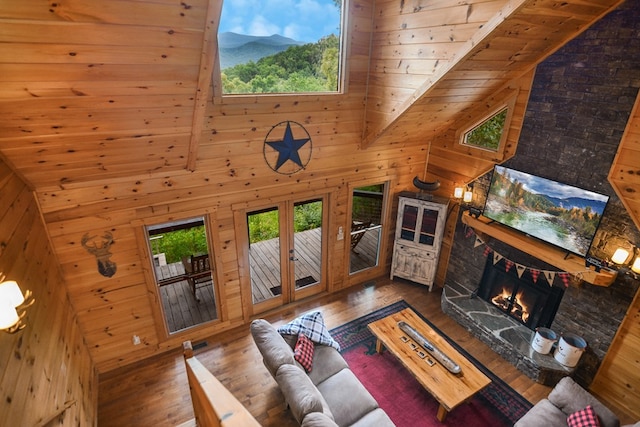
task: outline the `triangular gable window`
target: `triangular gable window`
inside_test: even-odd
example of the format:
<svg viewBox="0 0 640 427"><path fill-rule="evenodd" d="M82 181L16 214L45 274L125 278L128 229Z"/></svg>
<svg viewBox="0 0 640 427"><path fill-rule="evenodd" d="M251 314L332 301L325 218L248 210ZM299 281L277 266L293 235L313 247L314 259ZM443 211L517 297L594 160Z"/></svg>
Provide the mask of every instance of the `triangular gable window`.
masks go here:
<svg viewBox="0 0 640 427"><path fill-rule="evenodd" d="M342 56L342 46L343 0L249 0L245 1L227 1L223 3L218 35L218 47L221 76L222 95L253 94L338 92L340 88L340 75Z"/></svg>
<svg viewBox="0 0 640 427"><path fill-rule="evenodd" d="M506 134L504 131L508 112L508 108L504 108L473 127L467 131L463 133L461 144L496 152L499 150L502 141Z"/></svg>

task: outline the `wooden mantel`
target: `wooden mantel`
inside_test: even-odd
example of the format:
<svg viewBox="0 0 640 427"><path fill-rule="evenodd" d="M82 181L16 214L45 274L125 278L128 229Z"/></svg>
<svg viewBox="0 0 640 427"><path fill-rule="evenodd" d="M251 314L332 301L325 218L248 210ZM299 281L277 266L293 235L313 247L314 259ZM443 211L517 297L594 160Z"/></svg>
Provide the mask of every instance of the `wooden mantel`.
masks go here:
<svg viewBox="0 0 640 427"><path fill-rule="evenodd" d="M587 269L584 258L578 256L574 254L569 254L555 247L530 237L483 217L476 218L466 213L462 213L462 222L471 227L480 235L488 235L560 269L569 273L579 275L581 279L594 285L601 286L610 286L614 281L617 273L603 270L597 272L593 269Z"/></svg>

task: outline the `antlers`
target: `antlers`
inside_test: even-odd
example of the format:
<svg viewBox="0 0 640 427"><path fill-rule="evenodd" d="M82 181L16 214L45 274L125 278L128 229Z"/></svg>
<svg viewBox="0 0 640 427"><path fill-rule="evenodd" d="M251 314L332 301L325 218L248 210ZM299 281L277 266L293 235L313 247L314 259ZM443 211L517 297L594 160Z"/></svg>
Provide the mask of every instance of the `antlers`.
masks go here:
<svg viewBox="0 0 640 427"><path fill-rule="evenodd" d="M94 240L97 236L91 236L87 233L85 233L81 240L82 245L89 253L94 254L101 254L108 253L110 247L113 243L113 238L112 233L107 231L102 237L103 240L101 245L99 247ZM91 245L87 244L90 242L94 243Z"/></svg>

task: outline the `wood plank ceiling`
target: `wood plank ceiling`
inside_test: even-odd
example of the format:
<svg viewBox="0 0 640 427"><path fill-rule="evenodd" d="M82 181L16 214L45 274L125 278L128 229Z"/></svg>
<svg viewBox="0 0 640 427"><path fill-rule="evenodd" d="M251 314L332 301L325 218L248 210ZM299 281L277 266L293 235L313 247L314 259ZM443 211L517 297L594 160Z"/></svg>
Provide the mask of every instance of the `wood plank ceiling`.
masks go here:
<svg viewBox="0 0 640 427"><path fill-rule="evenodd" d="M174 171L187 168L192 139L202 125L204 110L196 98L202 96L202 78L211 73L206 61L213 56L206 50L216 45L206 38L217 26L221 2L212 0L213 17L207 21L208 0L177 2L173 0L97 2L63 1L43 8L38 1L16 2L0 1L0 72L3 89L0 107L0 153L33 188L61 187L69 183ZM621 1L574 0L570 1L534 0L471 2L414 0L410 1L376 1L375 6L367 105L363 111L365 123L362 147L406 140L426 140L446 132L511 82L534 68L536 64L603 15Z"/></svg>
<svg viewBox="0 0 640 427"><path fill-rule="evenodd" d="M217 57L215 35L222 1L193 0L187 3L172 0L99 2L72 1L45 6L34 0L20 2L0 1L0 79L3 88L0 98L0 154L33 189L56 189L74 183L195 169L206 110L209 82L213 69L215 82L219 81L219 70L212 64ZM446 183L443 191L449 193L454 183L468 182L487 171L493 162L504 160L515 152L518 134L511 136L511 145L503 157L473 165L472 155L455 146L455 130L471 117L477 116L514 91L522 91L527 81L516 82L537 64L621 2L617 0L578 0L558 2L552 0L436 1L418 0L400 1L375 1L366 105L361 112L364 124L362 146L421 141L431 144L429 164L430 177ZM470 162L465 168L450 168L451 158L466 155ZM630 207L640 202L637 193L623 192L622 197Z"/></svg>

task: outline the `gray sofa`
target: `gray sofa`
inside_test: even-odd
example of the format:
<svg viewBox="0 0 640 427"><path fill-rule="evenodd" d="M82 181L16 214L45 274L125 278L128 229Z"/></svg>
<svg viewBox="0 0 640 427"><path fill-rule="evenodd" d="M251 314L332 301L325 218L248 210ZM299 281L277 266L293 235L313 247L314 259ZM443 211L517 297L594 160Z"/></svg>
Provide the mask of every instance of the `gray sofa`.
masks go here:
<svg viewBox="0 0 640 427"><path fill-rule="evenodd" d="M316 344L314 349L312 369L308 374L294 358L293 348L297 339L295 335L282 335L265 319L256 319L251 324L251 332L255 343L262 355L264 364L278 384L293 415L301 426L312 427L337 426L341 427L352 426L356 427L373 426L394 426L394 424L352 372L339 352L331 346Z"/></svg>
<svg viewBox="0 0 640 427"><path fill-rule="evenodd" d="M587 391L575 382L569 377L563 377L556 385L547 398L540 401L519 420L515 423L514 427L542 427L567 426L567 417L571 414L584 408L588 405L592 406L598 417L602 427L620 427L620 422L617 416ZM640 422L632 425L634 427L640 427Z"/></svg>

